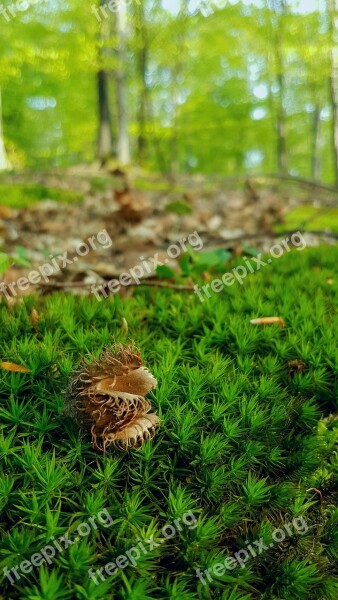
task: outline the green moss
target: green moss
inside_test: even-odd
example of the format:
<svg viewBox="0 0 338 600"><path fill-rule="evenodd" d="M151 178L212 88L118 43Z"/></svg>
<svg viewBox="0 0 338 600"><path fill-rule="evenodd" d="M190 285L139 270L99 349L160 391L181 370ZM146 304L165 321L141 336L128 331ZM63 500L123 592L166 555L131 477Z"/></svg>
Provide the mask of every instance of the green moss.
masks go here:
<svg viewBox="0 0 338 600"><path fill-rule="evenodd" d="M15 208L22 208L30 206L36 202L44 200L52 200L64 203L78 202L82 200L83 196L79 193L71 190L64 190L57 188L50 188L35 184L0 184L0 204L9 206Z"/></svg>
<svg viewBox="0 0 338 600"><path fill-rule="evenodd" d="M1 518L0 566L14 567L68 530L70 539L74 541L77 526L105 507L115 522L109 527L100 526L59 554L47 568L35 568L12 585L0 572L4 597L14 599L53 598L88 599L201 599L244 600L265 598L334 600L338 593L337 562L338 553L337 516L337 419L326 417L337 411L337 351L338 249L324 248L287 254L257 274L202 303L196 295L139 287L132 298L102 300L57 295L38 299L29 297L13 309L0 306L2 358L28 366L31 374L0 372L1 400L0 458L2 470L0 485ZM158 388L149 395L164 424L152 442L126 455L114 451L105 457L92 451L89 438L79 433L77 425L63 415L64 393L69 375L85 352L97 353L114 339L123 341L122 317L128 321L130 338L137 342L147 365L158 378ZM138 539L153 538L157 545L141 556L135 567L128 566L97 586L87 577L88 568L98 569L138 544ZM203 587L194 570L213 567L261 538L267 548L244 565L217 575ZM161 527L191 511L199 521L197 527L186 527L162 543ZM286 328L251 326L250 318L274 315L285 318ZM273 531L296 519L299 527L281 543L272 542ZM33 305L40 313L41 338L37 337L29 316ZM288 362L300 358L307 364L304 372L290 374ZM317 488L322 492L323 504L319 494L309 488Z"/></svg>

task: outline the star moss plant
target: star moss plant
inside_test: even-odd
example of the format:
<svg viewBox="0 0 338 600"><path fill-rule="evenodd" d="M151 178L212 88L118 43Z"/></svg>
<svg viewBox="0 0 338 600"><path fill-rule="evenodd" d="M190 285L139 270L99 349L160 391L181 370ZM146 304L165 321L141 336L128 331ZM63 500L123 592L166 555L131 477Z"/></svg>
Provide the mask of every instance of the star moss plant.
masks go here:
<svg viewBox="0 0 338 600"><path fill-rule="evenodd" d="M28 367L29 373L0 372L1 397L0 560L1 598L26 600L191 599L247 600L260 598L333 600L338 597L337 422L337 360L338 250L332 247L287 254L259 273L201 303L196 295L163 289L138 288L132 298L104 300L58 295L42 298L27 297L22 304L10 309L1 304L1 351L3 359ZM65 393L69 379L86 354L93 360L115 341L125 343L136 342L144 361L159 382L148 398L163 424L154 440L126 453L112 449L103 455L93 450L89 435L64 413ZM2 568L11 569L41 550L53 537L73 536L78 525L105 508L114 520L110 528L99 526L86 537L56 555L51 565L45 563L11 583ZM196 527L183 529L132 564L95 584L87 573L114 561L144 538L160 539L163 526L191 511L199 522ZM201 582L195 570L206 571L261 537L268 548L245 564ZM296 518L305 520L308 530L270 546L271 532ZM275 315L285 318L286 327L250 325L250 319ZM33 306L40 315L38 336L30 317ZM129 334L121 324L123 317L129 324Z"/></svg>

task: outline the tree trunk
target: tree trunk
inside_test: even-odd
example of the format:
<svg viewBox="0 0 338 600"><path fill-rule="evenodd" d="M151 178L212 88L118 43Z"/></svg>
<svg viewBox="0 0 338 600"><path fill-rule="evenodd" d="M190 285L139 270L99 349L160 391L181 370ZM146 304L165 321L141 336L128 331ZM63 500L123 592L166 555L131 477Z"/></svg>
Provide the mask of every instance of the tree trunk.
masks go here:
<svg viewBox="0 0 338 600"><path fill-rule="evenodd" d="M118 138L117 147L118 159L122 166L130 163L130 147L128 127L128 115L127 92L127 77L126 73L127 57L127 7L122 1L116 14L117 38L117 54L119 63L116 72L116 86L117 96L118 118Z"/></svg>
<svg viewBox="0 0 338 600"><path fill-rule="evenodd" d="M280 98L277 117L277 151L278 173L284 175L288 173L287 160L286 135L287 135L286 117L284 109L284 78L282 74L278 74L278 83L280 91Z"/></svg>
<svg viewBox="0 0 338 600"><path fill-rule="evenodd" d="M277 70L276 77L279 90L279 95L276 126L277 134L277 166L279 175L286 175L288 171L287 150L286 137L287 139L287 132L286 115L284 106L285 88L285 80L283 54L283 42L282 37L283 33L282 22L282 18L286 11L286 0L272 0L272 5L274 10L275 18L273 27L274 33L273 39L276 69Z"/></svg>
<svg viewBox="0 0 338 600"><path fill-rule="evenodd" d="M104 18L101 22L100 26L99 41L99 61L102 66L98 72L97 77L98 107L98 114L99 120L98 131L97 156L103 165L113 154L113 148L112 123L109 99L109 74L105 67L105 57L107 50L102 46L109 37L110 24L108 20ZM105 0L100 0L100 6L105 5Z"/></svg>
<svg viewBox="0 0 338 600"><path fill-rule="evenodd" d="M312 130L312 139L311 162L311 176L314 181L320 181L320 169L321 168L319 152L320 144L320 116L321 112L320 108L317 104L313 113Z"/></svg>
<svg viewBox="0 0 338 600"><path fill-rule="evenodd" d="M277 119L277 150L278 172L279 174L283 175L287 174L288 169L287 164L287 157L286 138L287 134L286 117L284 107L285 83L283 58L282 55L282 43L279 31L280 24L278 22L277 26L275 42L276 44L275 48L277 68L277 79L279 90L279 101Z"/></svg>
<svg viewBox="0 0 338 600"><path fill-rule="evenodd" d="M173 120L171 142L171 176L174 177L178 173L180 168L179 151L179 146L180 134L178 121L179 113L179 92L181 85L181 80L184 67L184 53L187 34L187 20L189 15L188 8L188 0L181 0L179 17L181 21L178 25L179 29L179 33L177 37L177 44L178 52L176 58L176 62L172 71L172 110Z"/></svg>
<svg viewBox="0 0 338 600"><path fill-rule="evenodd" d="M172 95L173 115L172 134L171 139L171 165L170 169L172 178L179 173L179 142L178 119L178 114L179 98L178 94L179 90L179 84L178 80L181 72L181 65L179 62L173 70L173 82L172 80L173 91Z"/></svg>
<svg viewBox="0 0 338 600"><path fill-rule="evenodd" d="M2 99L1 88L0 90L0 170L5 170L9 168L10 168L10 166L7 157L4 141L3 125L2 106Z"/></svg>
<svg viewBox="0 0 338 600"><path fill-rule="evenodd" d="M138 56L138 60L139 74L141 86L140 92L138 116L138 156L141 163L145 161L147 157L147 152L148 146L146 133L149 110L149 92L147 82L147 72L149 49L149 44L144 5L143 3L138 6L138 27L140 39L140 48Z"/></svg>
<svg viewBox="0 0 338 600"><path fill-rule="evenodd" d="M331 73L329 81L330 85L331 113L332 111L332 133L331 137L332 141L332 152L334 167L334 179L336 187L338 187L338 46L338 0L328 0L329 28L331 43Z"/></svg>
<svg viewBox="0 0 338 600"><path fill-rule="evenodd" d="M113 144L111 122L111 117L109 105L109 93L108 88L109 82L108 73L104 70L100 70L98 73L98 97L99 119L98 146L97 154L99 159L104 163L113 153Z"/></svg>

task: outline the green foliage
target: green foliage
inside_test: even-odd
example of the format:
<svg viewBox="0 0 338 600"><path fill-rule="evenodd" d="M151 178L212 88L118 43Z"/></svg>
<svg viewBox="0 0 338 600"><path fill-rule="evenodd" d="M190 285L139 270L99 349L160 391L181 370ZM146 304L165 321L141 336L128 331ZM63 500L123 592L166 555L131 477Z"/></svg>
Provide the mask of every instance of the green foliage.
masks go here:
<svg viewBox="0 0 338 600"><path fill-rule="evenodd" d="M331 54L335 38L329 33L334 17L330 2L306 3L290 0L286 3L230 2L162 2L158 0L128 1L128 58L127 71L129 128L135 159L150 170L235 175L248 172L277 172L279 146L277 136L280 114L284 112L288 169L292 174L334 181L332 100L328 83L332 71ZM106 17L96 17L94 11L99 2L89 3L73 0L55 5L46 0L43 4L33 1L7 22L1 13L2 36L0 41L1 69L0 80L4 121L4 135L9 158L14 166L61 166L91 160L94 156L97 133L97 72L102 68L111 73L116 72L116 11L106 10ZM116 81L110 77L108 89L115 138L117 133ZM191 208L180 202L173 210L186 215ZM92 189L104 189L107 182L98 179L92 183ZM6 0L1 8L12 4Z"/></svg>
<svg viewBox="0 0 338 600"><path fill-rule="evenodd" d="M27 297L12 309L0 304L2 358L30 367L31 373L0 372L1 403L0 450L0 579L4 598L92 600L164 598L174 600L196 599L237 600L307 600L310 596L322 600L335 600L337 592L337 441L337 318L334 311L338 300L337 249L325 248L287 254L265 269L247 278L241 286L234 286L202 303L195 294L139 287L132 297L118 301L58 295L42 298ZM146 364L158 378L158 386L151 394L151 402L164 422L153 441L126 455L113 451L106 456L93 452L88 437L64 412L64 392L70 372L87 352L96 355L114 339L121 341L121 318L128 321L130 338L136 340ZM1 569L14 567L44 547L52 536L74 538L77 526L105 508L114 520L112 526L92 529L88 536L56 555L53 564L34 569L12 585ZM303 517L307 531L295 533L253 558L242 568L229 571L203 586L194 570L211 568L261 537L269 546L274 530ZM89 568L98 569L136 545L138 540L152 537L159 545L141 557L135 567L130 566L96 585L87 576ZM287 327L253 327L249 319L274 313L285 318ZM171 539L163 540L162 528L179 519L182 526ZM37 338L29 316L33 305L40 314L41 339ZM298 374L291 373L288 362L302 358L307 368ZM191 528L181 522L189 512L197 519ZM333 286L326 283L328 275L334 279Z"/></svg>
<svg viewBox="0 0 338 600"><path fill-rule="evenodd" d="M12 264L12 260L8 257L8 255L2 252L0 252L0 275L3 275L8 269L11 265Z"/></svg>
<svg viewBox="0 0 338 600"><path fill-rule="evenodd" d="M338 209L334 207L327 208L329 207L316 208L312 206L306 205L295 208L286 215L284 226L277 226L283 229L293 230L301 228L302 231L307 230L324 230L326 229L336 233L338 232Z"/></svg>
<svg viewBox="0 0 338 600"><path fill-rule="evenodd" d="M167 266L163 265L159 265L158 267L157 265L156 272L157 274L160 279L162 278L166 279L167 278L171 278L175 276L175 271Z"/></svg>
<svg viewBox="0 0 338 600"><path fill-rule="evenodd" d="M192 208L188 203L180 201L176 201L170 203L166 205L165 210L168 212L183 216L186 215L190 214L193 212Z"/></svg>
<svg viewBox="0 0 338 600"><path fill-rule="evenodd" d="M12 185L0 183L0 204L6 205L15 208L22 208L29 207L36 202L44 200L50 200L68 203L81 201L83 197L80 193L70 190L66 190L55 188L49 188L36 184L12 184Z"/></svg>

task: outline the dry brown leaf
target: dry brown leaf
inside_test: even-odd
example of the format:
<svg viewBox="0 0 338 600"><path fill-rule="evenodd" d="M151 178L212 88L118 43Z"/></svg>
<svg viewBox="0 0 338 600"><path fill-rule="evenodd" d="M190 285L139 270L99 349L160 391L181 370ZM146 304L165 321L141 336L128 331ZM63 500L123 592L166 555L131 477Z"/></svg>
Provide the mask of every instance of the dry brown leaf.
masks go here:
<svg viewBox="0 0 338 600"><path fill-rule="evenodd" d="M35 329L39 329L39 315L35 308L32 308L31 313L31 318L32 324L34 328Z"/></svg>
<svg viewBox="0 0 338 600"><path fill-rule="evenodd" d="M105 350L97 361L90 364L82 363L80 368L71 379L68 390L68 413L79 416L81 421L90 429L94 448L104 452L110 445L126 450L132 447L139 447L147 440L152 438L155 432L155 427L161 423L160 419L154 414L149 414L151 407L150 403L144 396L157 386L157 382L153 375L144 367L138 350L131 346L115 345L112 350Z"/></svg>
<svg viewBox="0 0 338 600"><path fill-rule="evenodd" d="M283 318L279 317L264 317L262 318L254 319L250 321L251 324L258 325L266 325L277 324L281 327L285 327L285 321Z"/></svg>
<svg viewBox="0 0 338 600"><path fill-rule="evenodd" d="M1 366L2 369L13 372L18 372L27 373L31 370L21 365L18 365L14 363L10 362L2 361Z"/></svg>

